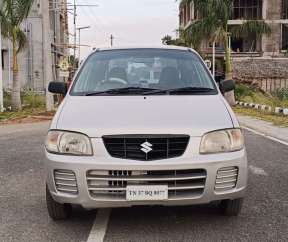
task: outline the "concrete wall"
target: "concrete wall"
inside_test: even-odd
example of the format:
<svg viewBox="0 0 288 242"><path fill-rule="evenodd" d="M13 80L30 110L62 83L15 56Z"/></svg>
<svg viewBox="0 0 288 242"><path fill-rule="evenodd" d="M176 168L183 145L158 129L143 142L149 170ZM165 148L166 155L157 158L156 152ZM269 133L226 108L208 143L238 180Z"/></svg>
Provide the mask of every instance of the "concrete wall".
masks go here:
<svg viewBox="0 0 288 242"><path fill-rule="evenodd" d="M234 70L233 75L235 80L239 82L243 82L256 84L263 90L267 92L271 92L277 89L281 88L288 87L288 58L274 58L276 59L268 58L261 58L257 59L233 59L233 68Z"/></svg>

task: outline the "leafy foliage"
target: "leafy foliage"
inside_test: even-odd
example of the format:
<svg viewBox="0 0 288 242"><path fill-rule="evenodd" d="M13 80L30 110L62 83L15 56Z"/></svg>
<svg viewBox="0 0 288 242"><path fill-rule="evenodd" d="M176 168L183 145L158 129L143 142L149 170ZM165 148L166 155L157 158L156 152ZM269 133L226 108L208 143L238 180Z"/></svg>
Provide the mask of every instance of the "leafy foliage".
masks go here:
<svg viewBox="0 0 288 242"><path fill-rule="evenodd" d="M281 100L287 100L288 102L288 88L280 88L282 89L278 89L272 93L272 95L280 99Z"/></svg>
<svg viewBox="0 0 288 242"><path fill-rule="evenodd" d="M253 96L253 92L255 92L255 88L253 88L250 86L245 85L241 84L237 84L239 85L236 85L235 94L237 100L240 100L245 97L249 96Z"/></svg>
<svg viewBox="0 0 288 242"><path fill-rule="evenodd" d="M34 1L35 0L1 0L3 1L0 10L0 23L2 28L1 29L2 35L6 38L10 39L14 44L17 44L17 52L21 51L25 46L26 42L26 38L25 34L20 28L20 26L23 21L28 15L31 7Z"/></svg>
<svg viewBox="0 0 288 242"><path fill-rule="evenodd" d="M182 46L186 46L186 44L183 39L179 38L178 39L174 39L169 35L167 35L162 38L162 43L165 45L169 45Z"/></svg>
<svg viewBox="0 0 288 242"><path fill-rule="evenodd" d="M12 110L21 110L22 108L20 94L20 85L18 65L17 56L19 52L25 48L27 41L25 33L21 29L21 24L27 17L34 1L35 0L1 0L0 7L0 15L1 35L10 40L11 40L13 48L13 81Z"/></svg>

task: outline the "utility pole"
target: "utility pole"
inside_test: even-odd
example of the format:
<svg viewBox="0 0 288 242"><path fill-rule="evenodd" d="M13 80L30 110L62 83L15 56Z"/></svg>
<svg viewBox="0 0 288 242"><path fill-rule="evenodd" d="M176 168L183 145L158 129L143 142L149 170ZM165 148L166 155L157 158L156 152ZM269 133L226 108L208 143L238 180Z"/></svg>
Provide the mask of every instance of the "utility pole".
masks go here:
<svg viewBox="0 0 288 242"><path fill-rule="evenodd" d="M76 25L76 17L77 11L76 0L74 0L74 9L73 7L74 11L73 17L74 31L74 56L73 69L76 70L76 43L77 45L76 40L77 42L76 35L77 28Z"/></svg>
<svg viewBox="0 0 288 242"><path fill-rule="evenodd" d="M1 28L1 24L0 26L0 112L3 112L4 111L3 96L3 83L2 62L2 41Z"/></svg>
<svg viewBox="0 0 288 242"><path fill-rule="evenodd" d="M76 55L77 39L77 26L76 22L77 11L77 7L98 7L98 4L76 4L76 0L74 0L73 4L69 3L67 5L68 7L72 7L73 5L73 17L74 33L74 47L73 45L74 53L74 67L73 65L74 71L76 68ZM79 47L80 49L80 46Z"/></svg>
<svg viewBox="0 0 288 242"><path fill-rule="evenodd" d="M110 40L111 47L113 47L113 45L114 37L111 33Z"/></svg>
<svg viewBox="0 0 288 242"><path fill-rule="evenodd" d="M77 29L79 32L79 44L78 49L79 47L78 52L79 50L78 56L79 62L80 64L81 56L81 30L88 29L92 27L90 26L86 26L84 27L78 27Z"/></svg>
<svg viewBox="0 0 288 242"><path fill-rule="evenodd" d="M48 93L48 88L49 82L54 81L53 75L52 62L52 54L51 45L52 41L50 31L50 27L49 6L49 1L45 0L42 0L42 21L43 41L43 51L44 77L44 81L46 89L45 91L46 93L46 109L47 111L51 111L54 109L54 105L53 96L49 91Z"/></svg>

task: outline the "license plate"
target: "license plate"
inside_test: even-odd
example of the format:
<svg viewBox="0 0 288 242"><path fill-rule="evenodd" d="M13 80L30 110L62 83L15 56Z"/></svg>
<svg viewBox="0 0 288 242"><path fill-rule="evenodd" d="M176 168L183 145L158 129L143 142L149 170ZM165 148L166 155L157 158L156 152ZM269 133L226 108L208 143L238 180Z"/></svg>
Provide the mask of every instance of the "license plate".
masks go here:
<svg viewBox="0 0 288 242"><path fill-rule="evenodd" d="M168 186L163 185L159 186L155 185L155 186L150 185L152 186L127 186L126 191L126 200L131 201L141 201L152 200L150 201L167 200L168 198Z"/></svg>

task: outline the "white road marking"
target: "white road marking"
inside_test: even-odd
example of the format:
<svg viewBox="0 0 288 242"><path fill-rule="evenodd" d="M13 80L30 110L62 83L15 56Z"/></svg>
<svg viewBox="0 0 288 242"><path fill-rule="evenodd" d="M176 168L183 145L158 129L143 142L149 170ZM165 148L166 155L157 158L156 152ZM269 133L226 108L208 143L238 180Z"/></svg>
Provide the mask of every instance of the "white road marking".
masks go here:
<svg viewBox="0 0 288 242"><path fill-rule="evenodd" d="M265 172L265 170L261 168L260 168L250 165L249 168L252 173L256 175L267 176L269 175Z"/></svg>
<svg viewBox="0 0 288 242"><path fill-rule="evenodd" d="M111 209L99 209L96 215L96 218L93 225L87 240L87 242L103 242L107 228L111 211Z"/></svg>
<svg viewBox="0 0 288 242"><path fill-rule="evenodd" d="M253 129L249 128L245 126L240 126L243 128L253 133L269 139L271 140L282 144L288 146L288 142L286 142L282 140L276 138L268 135L264 133L262 133Z"/></svg>

